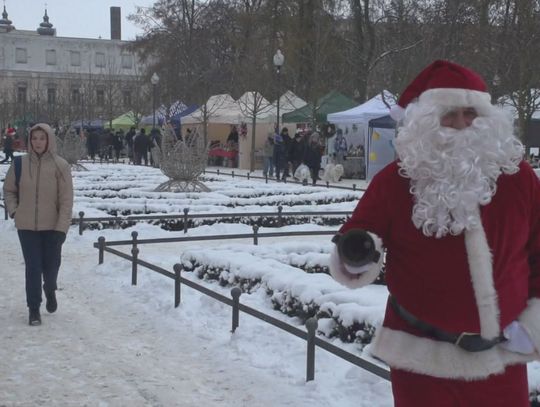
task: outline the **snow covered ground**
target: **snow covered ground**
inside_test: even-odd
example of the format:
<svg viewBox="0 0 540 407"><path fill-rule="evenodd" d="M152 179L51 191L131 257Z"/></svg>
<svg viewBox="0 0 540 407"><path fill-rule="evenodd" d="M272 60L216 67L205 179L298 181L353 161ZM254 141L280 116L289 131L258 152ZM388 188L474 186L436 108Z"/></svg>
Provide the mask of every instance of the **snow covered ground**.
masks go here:
<svg viewBox="0 0 540 407"><path fill-rule="evenodd" d="M239 406L380 407L393 405L390 383L320 349L316 351L315 381L306 383L306 342L245 314L240 314L240 325L234 334L230 332L231 308L184 286L180 308L173 307L173 281L140 266L137 286L131 286L131 263L105 252L105 264L97 265L97 250L91 246L101 235L109 241L130 239L135 229L141 238L184 236L183 232L168 232L155 225L140 223L126 229L87 230L81 237L73 225L65 244L59 279L58 311L51 315L42 309L42 327L28 327L24 288L24 268L16 231L12 222L0 220L0 245L3 255L0 273L0 406ZM228 177L207 183L214 191L207 196L158 194L151 190L165 179L156 169L118 165L88 165L90 172L75 172L76 196L74 214L82 210L89 216L104 216L111 212L136 212L142 210L178 213L188 204L191 212L275 211L275 196L280 196L291 206L286 210L352 210L357 202L350 192L278 183L269 184ZM318 302L351 303L348 311L353 319L362 312L375 323L381 318L386 292L382 286L351 290L340 287L329 276L303 276L285 263L303 255L320 262L328 246L328 236L301 238L310 255L292 253L302 251L300 241L287 238L261 239L258 247L241 240L141 245L139 257L169 270L186 256L202 256L208 261L228 261L236 274L260 272L266 284L282 285ZM273 310L263 288L241 297L243 303L300 327L299 322ZM251 226L238 224L213 224L190 229L188 235L221 235L251 232ZM531 390L538 388L540 380L538 363L529 365ZM311 225L286 226L284 230L328 230L334 227ZM331 198L339 202L316 205L306 204L305 193L315 201ZM207 286L225 295L231 290L209 282ZM342 344L345 349L359 353L358 344ZM271 282L267 271L273 267L278 271ZM0 165L0 181L8 167ZM184 273L186 277L201 282L191 273ZM364 300L371 308L359 308ZM129 253L129 247L120 247L122 251Z"/></svg>
<svg viewBox="0 0 540 407"><path fill-rule="evenodd" d="M316 353L315 381L306 383L306 342L242 313L239 327L233 335L230 331L230 308L187 287L183 287L181 307L173 308L173 281L141 267L137 287L131 286L130 263L106 253L104 265L97 266L97 251L91 247L101 234L109 240L129 239L132 230L137 230L142 238L161 237L182 234L164 231L156 226L141 223L129 229L87 231L80 237L74 225L64 246L58 293L59 310L54 314L42 313L43 324L39 327L28 327L24 290L24 266L13 222L0 220L0 244L4 254L1 268L0 307L0 406L330 406L391 406L392 400L389 383L320 349ZM176 244L141 246L140 258L147 259L169 269L179 260L182 250L200 248L201 242L181 247ZM248 225L214 225L193 229L190 233L206 234L249 232ZM254 307L268 307L268 300L260 294L241 297ZM93 208L84 198L77 199L73 213ZM95 181L80 181L91 174L76 173L76 186L83 189ZM155 170L137 167L139 184L143 174L156 175ZM103 215L103 209L94 209L93 215ZM96 166L92 169L97 173L107 166ZM8 167L1 166L0 179ZM258 308L267 312L278 314L269 308ZM320 244L326 244L328 237L323 237ZM220 290L218 284L212 284L213 289ZM131 172L136 168L128 167L125 171ZM272 244L266 239L261 245ZM203 243L208 246L222 243Z"/></svg>

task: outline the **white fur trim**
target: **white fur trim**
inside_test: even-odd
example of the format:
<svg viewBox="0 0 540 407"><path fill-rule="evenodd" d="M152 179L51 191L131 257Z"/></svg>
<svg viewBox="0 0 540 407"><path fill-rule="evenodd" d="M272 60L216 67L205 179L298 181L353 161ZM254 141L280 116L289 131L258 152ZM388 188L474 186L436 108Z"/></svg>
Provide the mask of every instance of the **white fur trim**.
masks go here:
<svg viewBox="0 0 540 407"><path fill-rule="evenodd" d="M329 268L331 276L338 282L343 285L350 288L359 288L372 283L378 276L382 267L383 259L382 241L379 237L369 232L375 243L375 249L381 253L378 263L372 263L369 265L356 268L349 266L345 267L345 265L341 260L336 246L334 246L330 256L330 261ZM348 269L352 271L353 273L349 272Z"/></svg>
<svg viewBox="0 0 540 407"><path fill-rule="evenodd" d="M396 120L394 121L399 121L403 119L405 113L405 109L401 106L397 104L395 104L390 108L390 112L389 113L392 119Z"/></svg>
<svg viewBox="0 0 540 407"><path fill-rule="evenodd" d="M537 359L540 355L536 353L529 355L525 355L508 351L500 346L496 346L491 349L480 352L467 352L452 344L425 338L418 337L404 332L380 326L377 330L374 340L367 350L375 357L384 361L391 367L431 376L443 378L473 380L482 379L492 374L503 372L507 365L525 363Z"/></svg>
<svg viewBox="0 0 540 407"><path fill-rule="evenodd" d="M535 347L538 351L540 348L540 298L532 298L528 300L528 305L519 317L518 320L526 330Z"/></svg>
<svg viewBox="0 0 540 407"><path fill-rule="evenodd" d="M499 312L497 294L494 286L492 264L492 257L481 221L479 227L465 231L465 243L472 283L476 300L480 322L480 332L483 338L490 339L499 336L501 330L499 322Z"/></svg>
<svg viewBox="0 0 540 407"><path fill-rule="evenodd" d="M456 88L435 88L423 92L419 97L419 102L423 104L435 105L453 107L473 107L482 110L482 107L491 106L491 98L490 94L486 92Z"/></svg>

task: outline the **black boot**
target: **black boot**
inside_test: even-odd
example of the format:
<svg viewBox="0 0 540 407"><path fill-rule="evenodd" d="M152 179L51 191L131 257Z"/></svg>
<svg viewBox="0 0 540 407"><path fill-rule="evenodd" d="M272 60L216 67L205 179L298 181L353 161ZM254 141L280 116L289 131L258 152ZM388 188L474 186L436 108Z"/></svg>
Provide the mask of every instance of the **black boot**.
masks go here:
<svg viewBox="0 0 540 407"><path fill-rule="evenodd" d="M47 292L45 293L46 297L46 310L50 313L54 313L57 309L57 302L54 289L53 291Z"/></svg>
<svg viewBox="0 0 540 407"><path fill-rule="evenodd" d="M29 312L29 325L34 326L41 325L41 318L39 309L30 309Z"/></svg>

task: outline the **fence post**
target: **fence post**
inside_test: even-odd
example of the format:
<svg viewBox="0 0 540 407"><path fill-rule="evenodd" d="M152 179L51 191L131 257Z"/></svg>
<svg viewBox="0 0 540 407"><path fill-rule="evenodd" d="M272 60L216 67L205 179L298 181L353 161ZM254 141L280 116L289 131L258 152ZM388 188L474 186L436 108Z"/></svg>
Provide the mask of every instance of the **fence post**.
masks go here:
<svg viewBox="0 0 540 407"><path fill-rule="evenodd" d="M255 224L254 226L253 224L253 241L254 245L258 245L258 232L259 226Z"/></svg>
<svg viewBox="0 0 540 407"><path fill-rule="evenodd" d="M306 320L306 327L308 332L307 339L307 364L306 381L310 381L314 380L315 360L315 335L318 324L317 318L313 317Z"/></svg>
<svg viewBox="0 0 540 407"><path fill-rule="evenodd" d="M234 333L236 329L239 325L239 299L242 292L240 288L234 286L231 290L231 295L233 299L232 312L232 331L230 332Z"/></svg>
<svg viewBox="0 0 540 407"><path fill-rule="evenodd" d="M82 211L80 211L79 214L79 235L81 235L83 234L84 224L84 214L86 214Z"/></svg>
<svg viewBox="0 0 540 407"><path fill-rule="evenodd" d="M137 246L137 242L138 232L134 231L131 233L132 239L132 251L131 249L132 257L132 285L137 285L137 266L138 266L137 262L138 258L139 250Z"/></svg>
<svg viewBox="0 0 540 407"><path fill-rule="evenodd" d="M218 167L217 172L218 177L220 174L220 170Z"/></svg>
<svg viewBox="0 0 540 407"><path fill-rule="evenodd" d="M231 174L233 179L234 179L235 175L234 170L232 170Z"/></svg>
<svg viewBox="0 0 540 407"><path fill-rule="evenodd" d="M278 207L278 227L282 227L283 224L282 213L283 208L280 204Z"/></svg>
<svg viewBox="0 0 540 407"><path fill-rule="evenodd" d="M268 174L265 174L265 182L267 185L268 181Z"/></svg>
<svg viewBox="0 0 540 407"><path fill-rule="evenodd" d="M181 272L182 268L181 264L177 263L173 266L173 267L175 274L175 309L179 306L181 298Z"/></svg>
<svg viewBox="0 0 540 407"><path fill-rule="evenodd" d="M284 184L285 183L287 182L287 176L284 175L282 178Z"/></svg>
<svg viewBox="0 0 540 407"><path fill-rule="evenodd" d="M352 184L353 190L354 191L356 191L356 184Z"/></svg>
<svg viewBox="0 0 540 407"><path fill-rule="evenodd" d="M329 188L329 184L330 185L328 180L327 182L326 180L326 187Z"/></svg>
<svg viewBox="0 0 540 407"><path fill-rule="evenodd" d="M247 180L250 180L250 172L248 172L247 175Z"/></svg>
<svg viewBox="0 0 540 407"><path fill-rule="evenodd" d="M184 215L183 220L183 229L184 233L187 233L188 231L188 218L189 208L184 208L183 211Z"/></svg>
<svg viewBox="0 0 540 407"><path fill-rule="evenodd" d="M4 219L7 220L8 220L8 211L6 206L4 206Z"/></svg>
<svg viewBox="0 0 540 407"><path fill-rule="evenodd" d="M302 185L305 186L307 186L308 182L307 184L307 180L305 177L302 181Z"/></svg>
<svg viewBox="0 0 540 407"><path fill-rule="evenodd" d="M98 260L98 264L103 264L104 260L105 239L105 237L101 236L100 236L98 239L98 247L99 251Z"/></svg>

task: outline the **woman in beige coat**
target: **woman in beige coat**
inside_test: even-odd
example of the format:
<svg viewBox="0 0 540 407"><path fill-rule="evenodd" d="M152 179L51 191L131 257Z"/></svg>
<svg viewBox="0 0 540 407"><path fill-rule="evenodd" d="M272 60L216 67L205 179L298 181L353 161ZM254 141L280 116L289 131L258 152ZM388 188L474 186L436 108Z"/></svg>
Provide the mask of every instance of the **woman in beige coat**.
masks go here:
<svg viewBox="0 0 540 407"><path fill-rule="evenodd" d="M15 165L13 163L7 173L3 187L6 207L11 218L15 219L26 267L26 294L30 325L41 325L40 307L42 299L42 277L46 301L46 310L51 313L56 311L57 307L56 295L58 270L61 262L61 249L72 218L73 194L72 178L69 164L56 154L56 142L53 130L49 125L41 123L30 128L28 147L28 154L22 157L20 178L17 186Z"/></svg>

